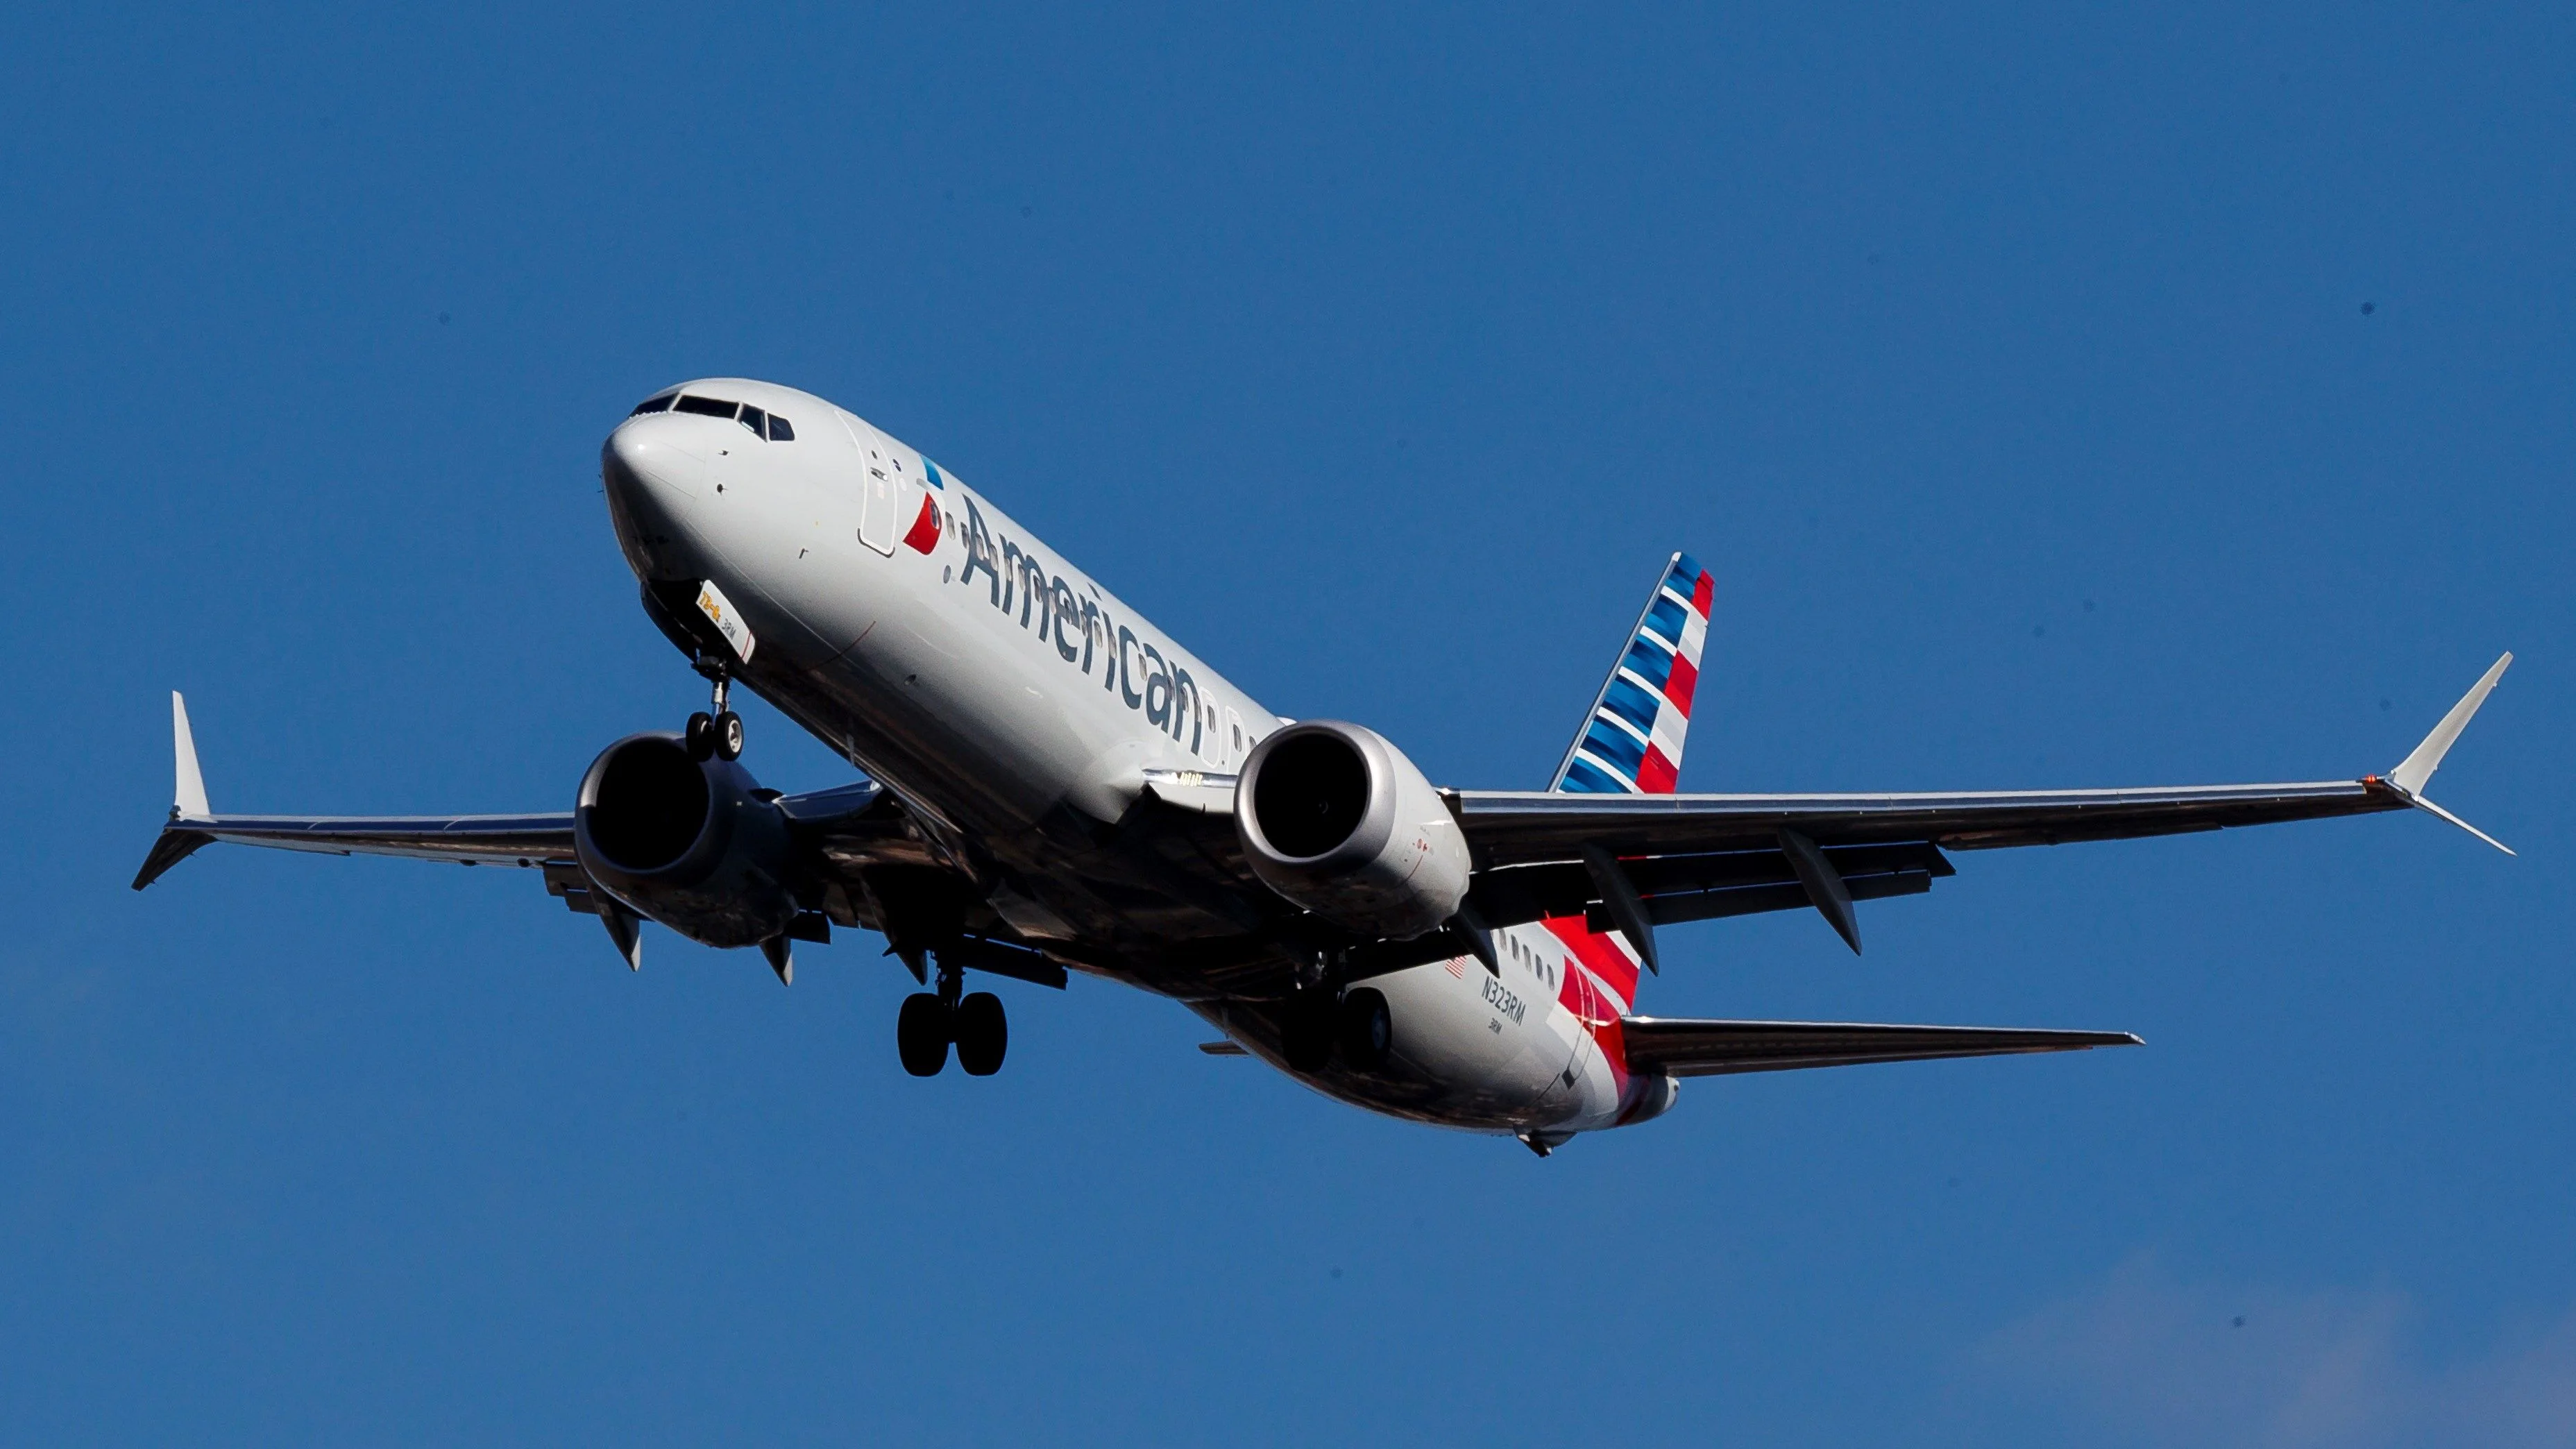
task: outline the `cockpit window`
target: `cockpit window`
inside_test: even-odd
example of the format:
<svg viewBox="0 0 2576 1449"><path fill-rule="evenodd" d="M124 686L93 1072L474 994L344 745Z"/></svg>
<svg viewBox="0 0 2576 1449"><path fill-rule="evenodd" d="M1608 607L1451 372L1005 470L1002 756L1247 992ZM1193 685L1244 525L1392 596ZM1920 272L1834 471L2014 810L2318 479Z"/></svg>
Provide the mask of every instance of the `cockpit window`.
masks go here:
<svg viewBox="0 0 2576 1449"><path fill-rule="evenodd" d="M670 408L675 395L666 393L650 398L639 404L631 411L630 416L660 412Z"/></svg>
<svg viewBox="0 0 2576 1449"><path fill-rule="evenodd" d="M671 395L664 395L638 407L637 412L659 411L667 406L671 411L738 420L756 435L775 441L792 441L795 436L793 428L785 418L767 414L758 406L690 395L679 395L674 402Z"/></svg>

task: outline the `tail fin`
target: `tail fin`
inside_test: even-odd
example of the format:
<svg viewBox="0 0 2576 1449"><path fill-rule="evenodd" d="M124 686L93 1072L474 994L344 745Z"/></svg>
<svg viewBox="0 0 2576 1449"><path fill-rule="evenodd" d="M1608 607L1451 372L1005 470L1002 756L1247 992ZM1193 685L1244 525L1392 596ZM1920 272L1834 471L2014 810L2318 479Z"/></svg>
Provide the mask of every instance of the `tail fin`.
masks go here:
<svg viewBox="0 0 2576 1449"><path fill-rule="evenodd" d="M1713 579L1691 555L1675 553L1549 787L1552 792L1669 794L1675 791L1713 598Z"/></svg>

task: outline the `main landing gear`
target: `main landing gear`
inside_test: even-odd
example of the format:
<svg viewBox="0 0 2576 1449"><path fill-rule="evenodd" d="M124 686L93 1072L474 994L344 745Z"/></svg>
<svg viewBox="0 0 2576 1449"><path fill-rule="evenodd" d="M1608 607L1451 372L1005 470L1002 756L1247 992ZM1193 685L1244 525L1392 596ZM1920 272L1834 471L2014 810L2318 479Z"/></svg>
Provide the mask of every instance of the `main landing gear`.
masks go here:
<svg viewBox="0 0 2576 1449"><path fill-rule="evenodd" d="M1007 1023L1003 1005L993 993L979 992L962 995L962 973L957 967L941 965L937 992L914 993L906 998L899 1012L897 1027L898 1051L906 1072L917 1077L937 1076L944 1068L953 1042L959 1065L968 1075L991 1076L1001 1068L1007 1049Z"/></svg>
<svg viewBox="0 0 2576 1449"><path fill-rule="evenodd" d="M702 653L693 667L712 682L712 713L701 711L690 715L684 730L684 745L692 759L703 760L713 757L730 761L740 757L744 744L744 727L740 716L728 709L730 670L720 661Z"/></svg>

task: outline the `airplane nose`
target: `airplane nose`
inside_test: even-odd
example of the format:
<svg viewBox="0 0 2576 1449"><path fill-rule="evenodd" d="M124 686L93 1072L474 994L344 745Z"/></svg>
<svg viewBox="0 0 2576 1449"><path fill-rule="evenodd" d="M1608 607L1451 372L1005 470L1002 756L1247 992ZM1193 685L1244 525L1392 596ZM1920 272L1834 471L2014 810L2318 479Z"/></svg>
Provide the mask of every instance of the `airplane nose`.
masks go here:
<svg viewBox="0 0 2576 1449"><path fill-rule="evenodd" d="M609 487L632 495L627 502L658 502L667 506L678 498L696 498L704 469L703 460L675 444L667 418L649 415L628 420L610 436L603 461Z"/></svg>
<svg viewBox="0 0 2576 1449"><path fill-rule="evenodd" d="M629 565L641 578L655 579L705 576L694 525L700 521L705 462L677 441L667 419L648 415L629 419L611 434L602 449L601 477L613 528Z"/></svg>

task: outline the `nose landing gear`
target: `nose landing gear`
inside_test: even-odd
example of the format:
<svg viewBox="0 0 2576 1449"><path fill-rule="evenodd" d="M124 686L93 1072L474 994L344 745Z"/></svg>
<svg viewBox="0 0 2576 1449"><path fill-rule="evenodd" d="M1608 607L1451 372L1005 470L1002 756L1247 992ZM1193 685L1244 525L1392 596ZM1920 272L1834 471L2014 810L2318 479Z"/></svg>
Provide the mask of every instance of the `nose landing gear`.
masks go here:
<svg viewBox="0 0 2576 1449"><path fill-rule="evenodd" d="M729 667L722 661L702 653L693 667L712 684L711 714L703 711L691 714L684 730L684 746L692 758L702 760L713 757L730 761L740 757L744 744L744 728L741 717L728 708L730 677Z"/></svg>
<svg viewBox="0 0 2576 1449"><path fill-rule="evenodd" d="M968 1075L989 1076L999 1071L1007 1050L1007 1024L1004 1006L993 993L979 992L962 995L962 970L942 963L937 992L914 993L906 998L897 1017L898 1053L907 1073L919 1077L937 1076L944 1068L953 1043L959 1065Z"/></svg>

